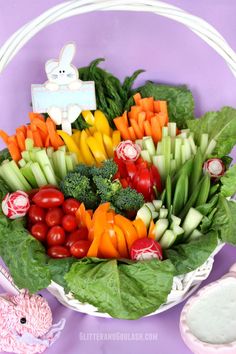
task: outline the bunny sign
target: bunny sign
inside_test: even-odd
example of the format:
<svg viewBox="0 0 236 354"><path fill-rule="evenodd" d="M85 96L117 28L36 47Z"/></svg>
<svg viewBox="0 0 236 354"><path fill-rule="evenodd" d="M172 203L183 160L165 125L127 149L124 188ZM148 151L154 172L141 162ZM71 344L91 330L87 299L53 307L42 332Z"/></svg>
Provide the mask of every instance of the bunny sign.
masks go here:
<svg viewBox="0 0 236 354"><path fill-rule="evenodd" d="M33 111L39 113L48 113L57 125L62 125L62 129L70 135L72 134L71 125L78 117L82 110L96 110L95 86L93 81L81 81L79 78L79 74L77 68L71 63L75 54L76 48L74 43L69 43L62 48L62 49L58 60L52 59L46 62L45 69L48 80L43 85L33 84L31 88L32 94Z"/></svg>

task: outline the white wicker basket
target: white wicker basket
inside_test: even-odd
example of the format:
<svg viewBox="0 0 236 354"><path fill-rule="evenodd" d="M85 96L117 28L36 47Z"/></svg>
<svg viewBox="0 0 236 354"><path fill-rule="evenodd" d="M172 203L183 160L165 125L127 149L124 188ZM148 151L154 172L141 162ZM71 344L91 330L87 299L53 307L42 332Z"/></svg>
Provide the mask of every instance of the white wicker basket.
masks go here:
<svg viewBox="0 0 236 354"><path fill-rule="evenodd" d="M0 71L1 73L11 60L24 45L36 34L46 26L58 21L76 15L96 11L123 11L138 11L149 12L172 19L183 24L205 41L210 46L223 58L236 78L236 54L217 30L205 21L178 8L161 1L154 0L72 0L58 5L50 9L21 28L10 37L0 49ZM195 271L174 278L172 290L169 295L166 303L161 306L158 310L149 315L153 315L165 311L181 302L194 291L195 291L202 281L208 277L211 271L216 253L218 253L224 244L220 244L206 262ZM48 289L62 304L74 310L96 316L105 317L111 317L107 314L98 312L96 308L89 304L80 303L78 300L74 299L72 294L65 294L64 289L59 285L52 281Z"/></svg>

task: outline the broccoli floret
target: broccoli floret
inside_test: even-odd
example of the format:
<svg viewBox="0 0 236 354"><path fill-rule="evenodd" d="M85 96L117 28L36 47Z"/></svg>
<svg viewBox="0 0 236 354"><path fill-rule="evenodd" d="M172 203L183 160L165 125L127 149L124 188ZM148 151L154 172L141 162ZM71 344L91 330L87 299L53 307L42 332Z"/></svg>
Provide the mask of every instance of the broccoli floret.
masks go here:
<svg viewBox="0 0 236 354"><path fill-rule="evenodd" d="M93 190L91 186L89 178L80 174L76 172L71 172L67 174L67 175L64 179L60 184L60 188L63 193L66 197L73 197L84 203L86 208L90 209L94 209L98 206L99 202L99 198Z"/></svg>
<svg viewBox="0 0 236 354"><path fill-rule="evenodd" d="M141 208L141 207L144 203L144 199L142 194L139 193L135 190L129 187L126 187L128 188L118 190L115 194L112 202L115 207L116 211L120 209L123 213L126 212L131 212L136 211Z"/></svg>
<svg viewBox="0 0 236 354"><path fill-rule="evenodd" d="M101 167L95 167L90 168L92 177L93 176L100 176L105 179L112 179L113 176L117 173L118 169L118 167L114 160L111 159L109 160L104 161Z"/></svg>
<svg viewBox="0 0 236 354"><path fill-rule="evenodd" d="M93 181L96 187L97 191L97 193L100 197L102 202L112 201L113 198L115 194L118 190L122 188L122 187L119 181L118 180L112 181L111 180L98 175L93 177Z"/></svg>
<svg viewBox="0 0 236 354"><path fill-rule="evenodd" d="M91 167L85 164L78 164L73 172L76 172L80 174L89 178L92 177L91 168Z"/></svg>

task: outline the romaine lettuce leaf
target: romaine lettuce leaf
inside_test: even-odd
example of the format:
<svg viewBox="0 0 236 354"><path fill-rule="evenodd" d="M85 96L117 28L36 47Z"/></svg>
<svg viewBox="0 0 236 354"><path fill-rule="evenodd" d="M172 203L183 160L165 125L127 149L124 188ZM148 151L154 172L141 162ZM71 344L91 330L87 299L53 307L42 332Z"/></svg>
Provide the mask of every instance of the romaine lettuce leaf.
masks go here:
<svg viewBox="0 0 236 354"><path fill-rule="evenodd" d="M221 192L220 192L222 196L227 197L233 196L236 192L236 164L235 164L226 171L224 175L220 180L222 184L221 188Z"/></svg>
<svg viewBox="0 0 236 354"><path fill-rule="evenodd" d="M97 307L99 311L108 313L113 317L125 319L135 319L148 314L159 308L159 306L165 302L172 287L174 268L170 261L168 260L162 262L154 260L139 262L120 262L116 260L110 260L102 261L90 259L83 259L73 264L70 270L65 276L69 289L73 292L74 296L82 302L87 302Z"/></svg>
<svg viewBox="0 0 236 354"><path fill-rule="evenodd" d="M222 196L219 196L219 200L217 206L217 211L214 217L213 222L211 226L212 229L217 231L222 241L234 245L236 245L236 202L232 201L229 201Z"/></svg>
<svg viewBox="0 0 236 354"><path fill-rule="evenodd" d="M213 156L222 157L229 154L236 143L236 109L229 107L224 107L221 111L217 112L209 112L200 118L195 120L191 120L187 122L188 127L194 134L194 136L199 144L202 133L209 133L209 140L214 139L216 140L217 144L213 152Z"/></svg>
<svg viewBox="0 0 236 354"><path fill-rule="evenodd" d="M165 254L171 261L174 265L176 269L176 275L184 274L190 272L194 270L203 264L209 257L216 247L218 242L218 235L216 231L212 231L207 234L197 239L185 244L180 244L172 248L165 251Z"/></svg>

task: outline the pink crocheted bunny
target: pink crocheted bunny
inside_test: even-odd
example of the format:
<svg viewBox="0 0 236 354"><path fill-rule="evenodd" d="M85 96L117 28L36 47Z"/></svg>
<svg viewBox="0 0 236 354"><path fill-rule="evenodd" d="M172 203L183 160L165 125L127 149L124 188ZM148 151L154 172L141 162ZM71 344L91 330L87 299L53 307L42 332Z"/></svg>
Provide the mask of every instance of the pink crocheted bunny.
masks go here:
<svg viewBox="0 0 236 354"><path fill-rule="evenodd" d="M39 295L34 294L30 295L26 289L20 291L13 283L12 280L6 271L0 266L0 284L8 291L10 290L11 294L2 294L0 297L0 351L12 352L22 354L27 354L42 353L47 348L52 345L59 336L61 331L64 327L65 323L64 319L52 326L52 315L51 310L46 300Z"/></svg>

